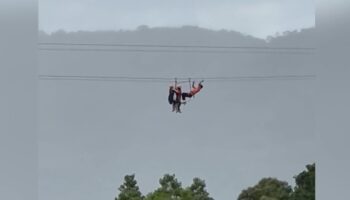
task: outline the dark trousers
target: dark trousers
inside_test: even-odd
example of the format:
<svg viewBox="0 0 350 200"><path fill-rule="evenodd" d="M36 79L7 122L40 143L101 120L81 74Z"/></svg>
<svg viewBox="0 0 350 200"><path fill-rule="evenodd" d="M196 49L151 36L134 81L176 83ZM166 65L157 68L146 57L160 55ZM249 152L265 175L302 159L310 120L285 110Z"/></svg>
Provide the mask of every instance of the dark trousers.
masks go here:
<svg viewBox="0 0 350 200"><path fill-rule="evenodd" d="M174 102L174 92L169 92L168 100L169 104L173 104Z"/></svg>
<svg viewBox="0 0 350 200"><path fill-rule="evenodd" d="M189 93L182 93L182 98L184 101L186 97L191 98L192 96L194 96Z"/></svg>
<svg viewBox="0 0 350 200"><path fill-rule="evenodd" d="M172 103L173 109L173 113L175 110L178 114L179 111L181 114L181 108L180 110L181 102L179 101L173 101L173 105Z"/></svg>

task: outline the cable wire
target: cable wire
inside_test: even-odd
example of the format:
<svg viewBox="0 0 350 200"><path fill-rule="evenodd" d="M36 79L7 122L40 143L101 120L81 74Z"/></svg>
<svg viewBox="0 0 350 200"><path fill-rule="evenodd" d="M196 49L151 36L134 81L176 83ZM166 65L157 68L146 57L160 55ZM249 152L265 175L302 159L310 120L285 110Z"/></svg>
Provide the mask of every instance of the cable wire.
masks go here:
<svg viewBox="0 0 350 200"><path fill-rule="evenodd" d="M65 80L70 81L68 80L77 81L105 81L128 82L142 82L161 83L165 83L174 82L176 79L178 83L187 83L190 78L186 78L180 77L181 78L159 77L143 77L121 76L93 76L71 75L39 75L39 80ZM207 82L219 82L242 81L254 81L277 80L313 80L317 77L314 75L268 75L264 76L230 76L224 77L191 77L191 80L203 80Z"/></svg>
<svg viewBox="0 0 350 200"><path fill-rule="evenodd" d="M240 54L238 53L244 54L248 53L250 54L254 53L255 54L293 54L295 55L310 54L314 52L308 51L286 51L282 50L278 51L268 51L262 50L264 51L256 50L233 50L235 49L229 50L183 50L161 49L157 49L159 50L153 49L99 49L93 48L95 49L89 48L39 48L40 51L49 51L64 52L68 51L71 52L105 52L136 53L184 53L217 54L233 54L231 53Z"/></svg>
<svg viewBox="0 0 350 200"><path fill-rule="evenodd" d="M44 46L92 46L113 47L137 47L158 48L182 48L211 49L248 49L269 50L315 50L315 48L313 47L279 47L257 46L227 46L205 45L175 45L153 44L137 44L117 43L113 43L109 44L105 43L73 43L53 42L40 42L39 45Z"/></svg>

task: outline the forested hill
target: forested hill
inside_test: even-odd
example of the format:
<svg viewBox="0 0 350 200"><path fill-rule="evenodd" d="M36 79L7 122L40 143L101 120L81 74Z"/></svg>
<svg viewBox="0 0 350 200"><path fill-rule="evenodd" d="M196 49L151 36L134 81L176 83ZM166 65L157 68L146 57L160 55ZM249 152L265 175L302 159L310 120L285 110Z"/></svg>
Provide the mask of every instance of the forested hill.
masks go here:
<svg viewBox="0 0 350 200"><path fill-rule="evenodd" d="M91 31L66 32L62 30L49 34L42 31L39 32L39 42L52 42L99 43L140 43L184 45L225 45L248 46L264 46L268 45L277 46L313 46L314 28L306 29L299 31L286 32L282 34L276 34L276 36L272 36L265 40L257 38L234 31L221 30L217 31L191 26L186 26L179 28L150 28L146 26L140 26L137 30L131 31Z"/></svg>

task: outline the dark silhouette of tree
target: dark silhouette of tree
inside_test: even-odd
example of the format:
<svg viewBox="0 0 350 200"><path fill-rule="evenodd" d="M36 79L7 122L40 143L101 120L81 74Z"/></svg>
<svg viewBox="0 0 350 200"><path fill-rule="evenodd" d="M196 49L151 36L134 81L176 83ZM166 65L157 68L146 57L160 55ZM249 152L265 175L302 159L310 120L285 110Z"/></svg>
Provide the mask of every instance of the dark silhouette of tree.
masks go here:
<svg viewBox="0 0 350 200"><path fill-rule="evenodd" d="M190 186L185 189L182 188L181 184L175 177L175 175L171 175L167 174L164 177L159 180L160 186L158 189L148 195L147 194L146 200L212 200L214 199L209 196L209 194L206 190L206 186L205 181L198 178L193 178L193 182Z"/></svg>
<svg viewBox="0 0 350 200"><path fill-rule="evenodd" d="M238 200L289 200L290 197L292 193L292 189L291 186L289 186L287 182L284 182L274 178L262 178L264 179L260 180L258 184L242 191L238 198Z"/></svg>
<svg viewBox="0 0 350 200"><path fill-rule="evenodd" d="M238 197L238 200L315 200L315 164L306 165L306 170L294 177L296 184L293 191L291 187L287 182L279 180L275 178L262 178L257 184L242 191ZM120 193L114 200L214 200L207 191L205 181L199 178L194 178L192 184L184 189L181 183L176 179L175 175L165 174L159 181L160 187L153 192L149 193L145 198L140 192L135 179L135 175L128 175L124 177L124 183L119 188Z"/></svg>
<svg viewBox="0 0 350 200"><path fill-rule="evenodd" d="M183 197L190 197L191 200L214 200L214 199L210 197L208 192L206 190L206 186L205 181L198 178L194 178L193 181L192 185L186 189L187 194L188 196L183 195L185 196Z"/></svg>
<svg viewBox="0 0 350 200"><path fill-rule="evenodd" d="M291 198L291 200L315 200L315 174L316 170L315 163L314 164L308 165L306 166L307 170L302 172L298 175L294 177L295 179L296 185L294 189L294 192Z"/></svg>
<svg viewBox="0 0 350 200"><path fill-rule="evenodd" d="M115 198L115 200L143 200L144 198L139 190L139 188L137 185L137 181L135 180L135 176L134 174L132 175L126 175L124 178L124 182L119 188L120 193L119 193L118 197Z"/></svg>
<svg viewBox="0 0 350 200"><path fill-rule="evenodd" d="M159 180L159 182L161 186L155 191L154 192L147 195L146 200L177 200L181 199L181 195L182 195L184 191L182 187L180 182L175 178L175 175L171 175L168 174L164 175L164 177Z"/></svg>

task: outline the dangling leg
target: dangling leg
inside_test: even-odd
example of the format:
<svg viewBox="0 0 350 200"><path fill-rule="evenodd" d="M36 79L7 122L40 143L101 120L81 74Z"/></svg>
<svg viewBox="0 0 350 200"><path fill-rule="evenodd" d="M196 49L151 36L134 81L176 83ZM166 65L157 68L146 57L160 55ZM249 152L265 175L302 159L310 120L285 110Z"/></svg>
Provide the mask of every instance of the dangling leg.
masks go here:
<svg viewBox="0 0 350 200"><path fill-rule="evenodd" d="M181 108L180 110L181 102L178 102L177 105L177 113L181 113Z"/></svg>
<svg viewBox="0 0 350 200"><path fill-rule="evenodd" d="M182 100L184 100L184 102L187 95L187 93L182 93L181 97L182 95Z"/></svg>
<svg viewBox="0 0 350 200"><path fill-rule="evenodd" d="M184 100L185 102L186 98L186 97L190 98L193 96L189 93L182 93L182 100Z"/></svg>
<svg viewBox="0 0 350 200"><path fill-rule="evenodd" d="M174 100L174 97L175 93L173 89L173 86L170 86L169 91L168 100L169 104L173 104Z"/></svg>
<svg viewBox="0 0 350 200"><path fill-rule="evenodd" d="M173 104L174 100L174 94L172 94L170 93L168 97L168 102L169 104Z"/></svg>
<svg viewBox="0 0 350 200"><path fill-rule="evenodd" d="M173 102L172 107L172 112L176 111L176 104L177 103Z"/></svg>

